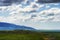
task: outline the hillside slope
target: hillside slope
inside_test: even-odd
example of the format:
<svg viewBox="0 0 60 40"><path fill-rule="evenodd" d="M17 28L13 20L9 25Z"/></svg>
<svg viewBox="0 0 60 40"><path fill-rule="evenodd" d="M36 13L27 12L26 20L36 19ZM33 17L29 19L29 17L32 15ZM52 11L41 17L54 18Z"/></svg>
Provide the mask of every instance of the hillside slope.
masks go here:
<svg viewBox="0 0 60 40"><path fill-rule="evenodd" d="M22 30L36 30L34 28L23 26L12 24L8 23L0 22L0 30L17 30L15 29Z"/></svg>

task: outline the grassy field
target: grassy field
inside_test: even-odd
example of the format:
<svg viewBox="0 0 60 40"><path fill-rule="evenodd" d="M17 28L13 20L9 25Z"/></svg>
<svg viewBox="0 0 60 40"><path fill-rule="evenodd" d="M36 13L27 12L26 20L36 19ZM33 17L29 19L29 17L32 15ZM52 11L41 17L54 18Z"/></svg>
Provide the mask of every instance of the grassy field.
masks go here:
<svg viewBox="0 0 60 40"><path fill-rule="evenodd" d="M25 30L27 31L23 30L16 30L18 31L14 30L16 31L0 31L0 40L60 40L60 32L41 32L29 31Z"/></svg>

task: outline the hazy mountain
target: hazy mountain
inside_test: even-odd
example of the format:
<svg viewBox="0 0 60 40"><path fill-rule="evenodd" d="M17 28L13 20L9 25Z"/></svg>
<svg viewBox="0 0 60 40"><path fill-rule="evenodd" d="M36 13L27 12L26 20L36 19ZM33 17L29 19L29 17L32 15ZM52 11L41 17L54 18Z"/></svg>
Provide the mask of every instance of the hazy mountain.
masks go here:
<svg viewBox="0 0 60 40"><path fill-rule="evenodd" d="M17 30L15 29L20 30L36 30L34 28L23 26L12 24L8 23L0 22L0 30Z"/></svg>

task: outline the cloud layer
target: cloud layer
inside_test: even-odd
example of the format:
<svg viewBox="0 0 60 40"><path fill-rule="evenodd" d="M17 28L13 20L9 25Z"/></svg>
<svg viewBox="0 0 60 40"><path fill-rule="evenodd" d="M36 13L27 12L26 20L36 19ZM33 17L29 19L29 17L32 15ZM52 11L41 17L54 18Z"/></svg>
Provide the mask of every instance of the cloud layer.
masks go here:
<svg viewBox="0 0 60 40"><path fill-rule="evenodd" d="M13 4L19 4L23 1L25 0L0 0L0 6L9 6Z"/></svg>
<svg viewBox="0 0 60 40"><path fill-rule="evenodd" d="M30 4L31 2L42 3L59 3L60 1L60 0L0 0L0 6L9 6L13 4L20 4L26 2L24 3Z"/></svg>
<svg viewBox="0 0 60 40"><path fill-rule="evenodd" d="M39 4L35 2L38 0L32 0L34 1L30 0L26 0L24 1L20 4L16 5L17 4L13 4L10 6L3 6L1 7L0 5L0 22L4 22L13 23L19 25L33 26L35 26L32 28L40 29L44 28L43 29L45 28L41 27L40 28L40 23L43 22L60 22L60 3L55 3L43 4ZM50 27L46 28L47 29ZM52 27L52 29L53 29L53 28Z"/></svg>
<svg viewBox="0 0 60 40"><path fill-rule="evenodd" d="M59 3L60 1L60 0L39 0L36 2L41 3Z"/></svg>

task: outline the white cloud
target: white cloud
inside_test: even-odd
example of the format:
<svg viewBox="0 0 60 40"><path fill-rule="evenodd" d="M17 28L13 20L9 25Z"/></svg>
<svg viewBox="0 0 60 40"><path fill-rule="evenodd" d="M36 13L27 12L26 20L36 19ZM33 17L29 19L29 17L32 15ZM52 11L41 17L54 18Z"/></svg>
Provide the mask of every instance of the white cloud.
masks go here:
<svg viewBox="0 0 60 40"><path fill-rule="evenodd" d="M40 11L41 16L48 18L46 19L48 20L52 18L54 19L52 20L50 21L54 21L53 20L58 21L59 20L60 22L59 16L60 18L60 9L58 8L50 8L52 9L45 10L41 12ZM57 20L55 19L57 18ZM58 16L59 17L57 17L57 16Z"/></svg>
<svg viewBox="0 0 60 40"><path fill-rule="evenodd" d="M45 4L38 4L34 2L34 3L32 2L30 5L23 8L21 4L17 5L12 4L11 6L6 6L6 7L0 7L2 13L3 12L5 14L4 11L7 11L6 13L8 13L9 10L10 13L9 13L9 16L5 17L4 16L2 17L2 16L0 16L0 22L8 22L8 23L13 23L18 25L35 26L33 28L40 29L40 23L39 22L49 22L50 21L51 22L51 21L59 21L60 22L60 18L59 17L60 17L60 8L56 8L55 6L54 8L46 9L47 10L39 11L39 12L29 13L31 11L35 10L36 11L44 7L49 8L50 6L49 5L45 5ZM37 8L32 8L33 5L36 5L37 6ZM27 13L28 12L28 13ZM38 24L37 24L38 23ZM41 27L42 28L42 27ZM49 27L48 28L49 28Z"/></svg>

